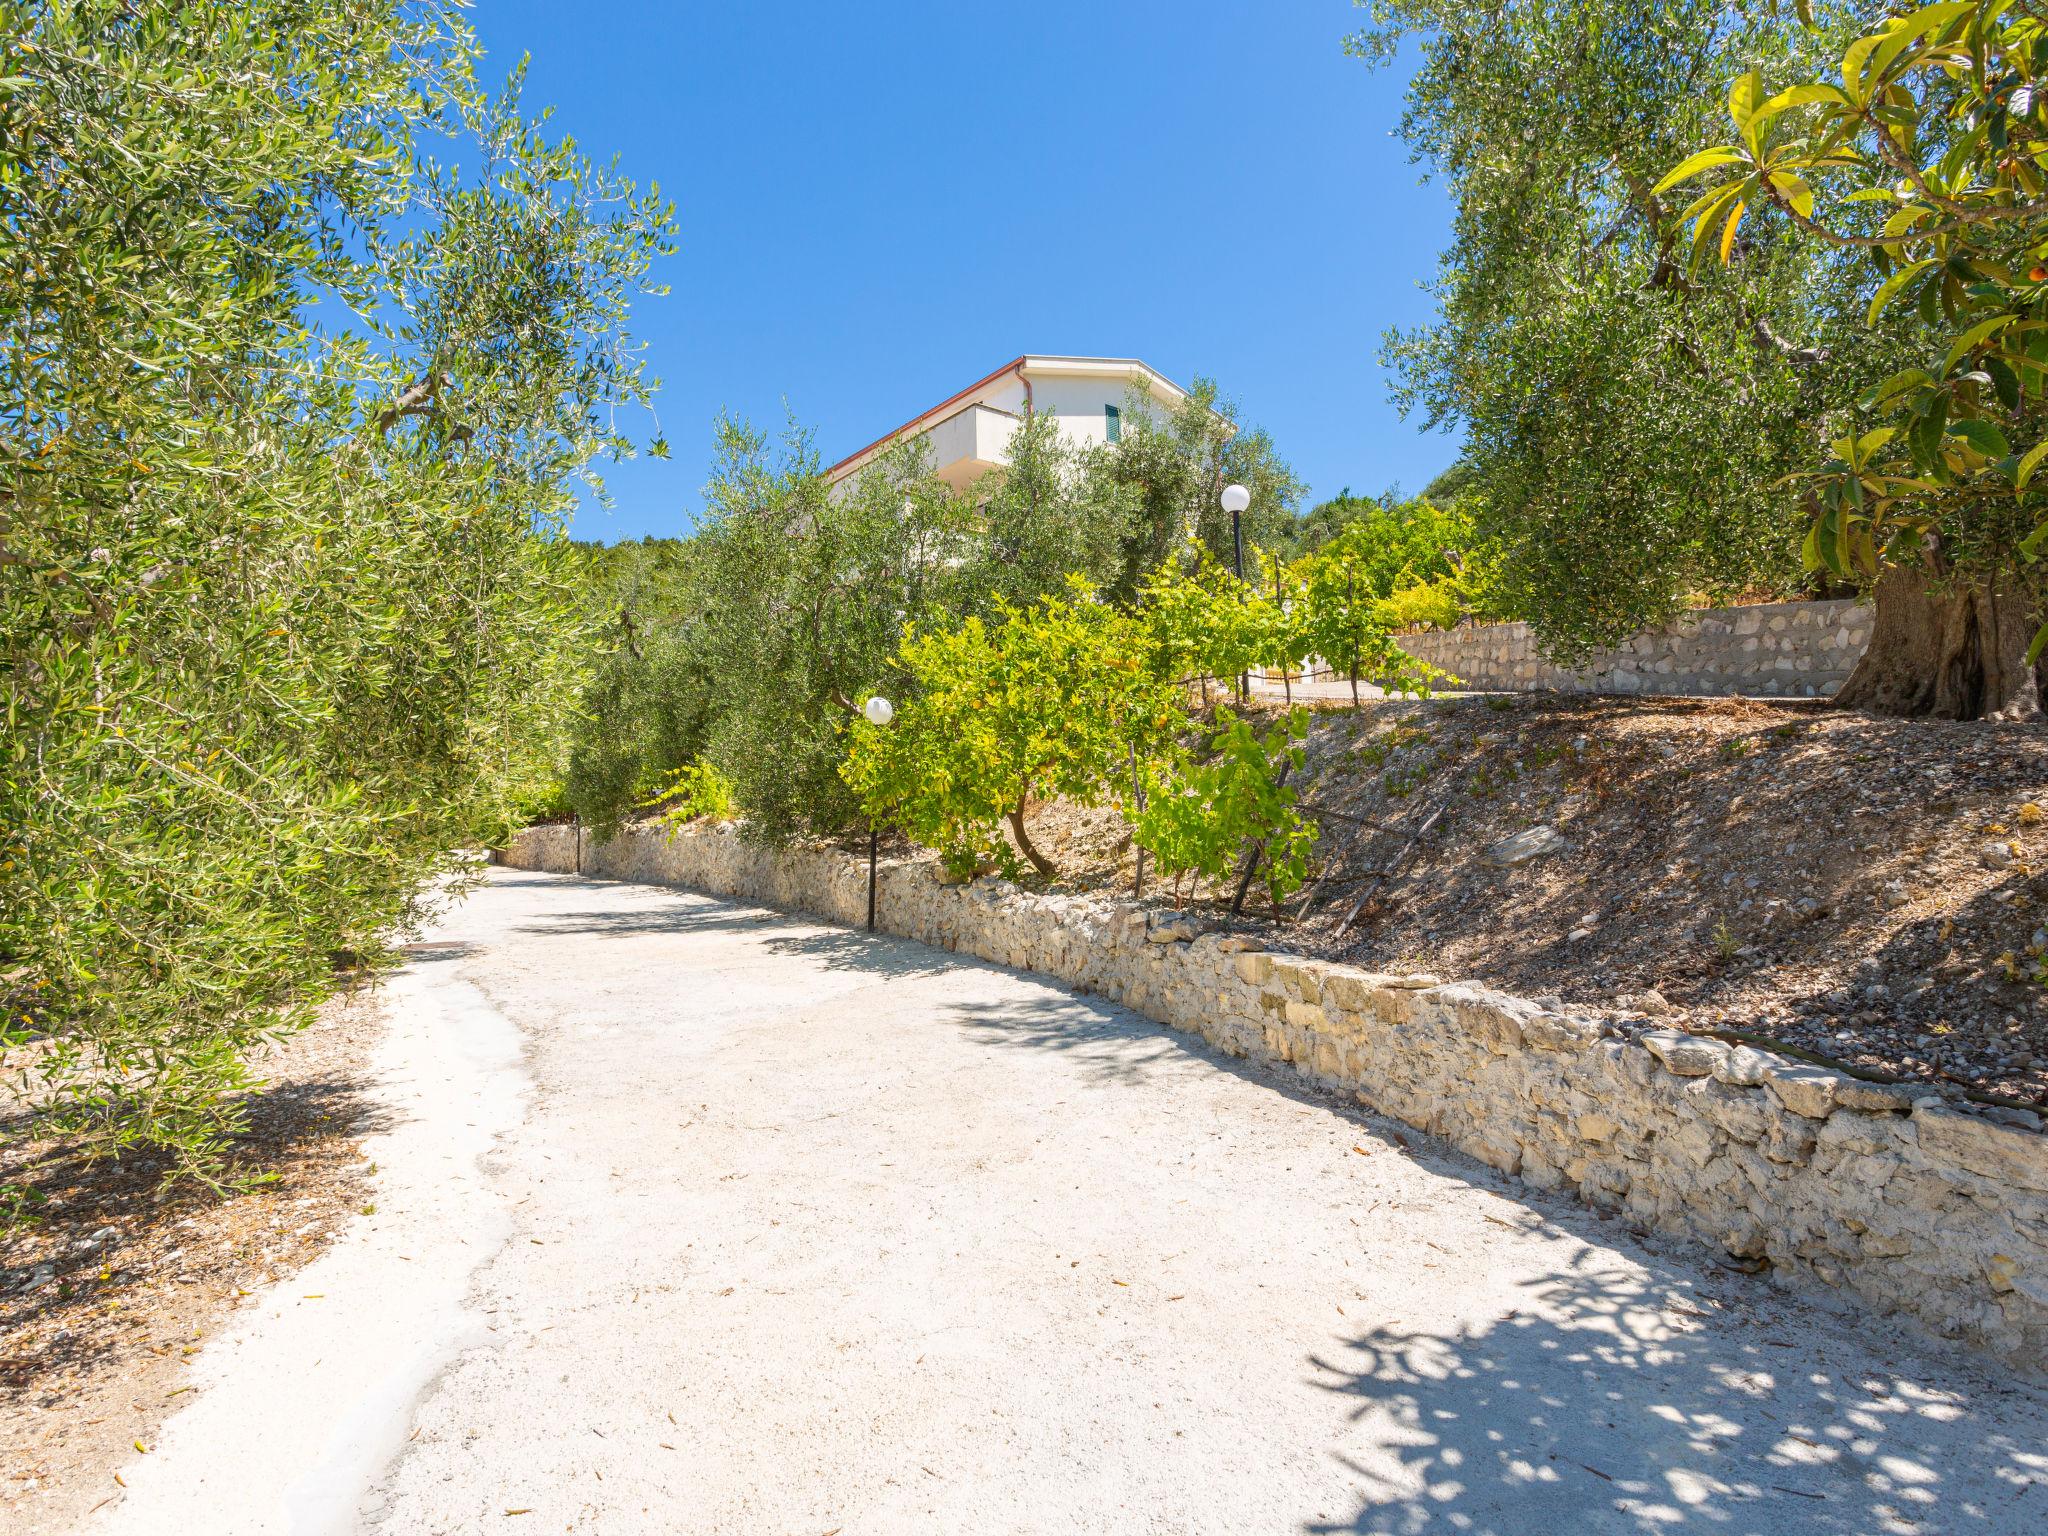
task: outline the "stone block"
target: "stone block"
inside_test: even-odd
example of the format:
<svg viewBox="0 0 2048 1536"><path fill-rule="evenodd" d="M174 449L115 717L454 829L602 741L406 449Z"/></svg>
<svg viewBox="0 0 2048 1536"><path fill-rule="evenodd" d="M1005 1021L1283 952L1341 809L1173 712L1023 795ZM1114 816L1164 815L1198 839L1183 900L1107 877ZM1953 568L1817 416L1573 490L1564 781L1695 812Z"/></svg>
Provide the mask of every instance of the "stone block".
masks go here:
<svg viewBox="0 0 2048 1536"><path fill-rule="evenodd" d="M1870 1113L1908 1114L1912 1110L1914 1095L1912 1091L1897 1085L1878 1083L1846 1076L1837 1083L1836 1102L1839 1107Z"/></svg>
<svg viewBox="0 0 2048 1536"><path fill-rule="evenodd" d="M1759 1143L1760 1150L1769 1161L1779 1164L1804 1164L1811 1158L1817 1143L1814 1123L1802 1116L1787 1115L1776 1117Z"/></svg>
<svg viewBox="0 0 2048 1536"><path fill-rule="evenodd" d="M1752 1047L1743 1045L1733 1047L1716 1068L1714 1074L1717 1079L1736 1087L1755 1087L1763 1084L1766 1071L1774 1058Z"/></svg>
<svg viewBox="0 0 2048 1536"><path fill-rule="evenodd" d="M1318 1002L1321 997L1322 976L1328 968L1325 963L1288 956L1275 956L1273 966L1273 980L1289 992L1309 1002Z"/></svg>
<svg viewBox="0 0 2048 1536"><path fill-rule="evenodd" d="M1490 862L1505 868L1517 867L1563 848L1565 840L1555 827L1547 825L1538 825L1504 838L1487 847L1484 854Z"/></svg>
<svg viewBox="0 0 2048 1536"><path fill-rule="evenodd" d="M1824 1118L1834 1110L1838 1086L1845 1080L1841 1075L1817 1066L1774 1059L1765 1071L1765 1086L1785 1108L1795 1114L1816 1119Z"/></svg>
<svg viewBox="0 0 2048 1536"><path fill-rule="evenodd" d="M2031 1191L2048 1193L2048 1138L2037 1133L2001 1125L1984 1118L1922 1101L1911 1116L1922 1152L1932 1162L1946 1161L1981 1176L2014 1184Z"/></svg>
<svg viewBox="0 0 2048 1536"><path fill-rule="evenodd" d="M1574 1133L1583 1140L1596 1143L1610 1142L1620 1129L1619 1123L1610 1116L1597 1112L1591 1112L1578 1117L1574 1125Z"/></svg>
<svg viewBox="0 0 2048 1536"><path fill-rule="evenodd" d="M1327 1025L1327 1020L1323 1009L1317 1004L1290 1000L1285 1005L1284 1016L1290 1027L1305 1031L1323 1031Z"/></svg>
<svg viewBox="0 0 2048 1536"><path fill-rule="evenodd" d="M1861 1156L1898 1156L1908 1141L1918 1138L1910 1122L1882 1113L1873 1114L1840 1107L1819 1129L1816 1136L1817 1147L1831 1152Z"/></svg>
<svg viewBox="0 0 2048 1536"><path fill-rule="evenodd" d="M1370 1009L1380 979L1348 968L1334 968L1322 978L1323 1001L1326 1007L1335 1007L1362 1013Z"/></svg>
<svg viewBox="0 0 2048 1536"><path fill-rule="evenodd" d="M1731 1087L1708 1077L1701 1077L1687 1087L1686 1096L1694 1109L1732 1138L1747 1145L1759 1144L1774 1123L1774 1113L1763 1096L1755 1091Z"/></svg>
<svg viewBox="0 0 2048 1536"><path fill-rule="evenodd" d="M1675 1029L1655 1029L1640 1036L1640 1043L1654 1055L1668 1071L1680 1076L1709 1077L1725 1061L1730 1049L1719 1041L1695 1036Z"/></svg>
<svg viewBox="0 0 2048 1536"><path fill-rule="evenodd" d="M1521 1024L1523 1041L1532 1048L1556 1052L1582 1051L1604 1038L1602 1027L1593 1020L1542 1011L1524 1019Z"/></svg>

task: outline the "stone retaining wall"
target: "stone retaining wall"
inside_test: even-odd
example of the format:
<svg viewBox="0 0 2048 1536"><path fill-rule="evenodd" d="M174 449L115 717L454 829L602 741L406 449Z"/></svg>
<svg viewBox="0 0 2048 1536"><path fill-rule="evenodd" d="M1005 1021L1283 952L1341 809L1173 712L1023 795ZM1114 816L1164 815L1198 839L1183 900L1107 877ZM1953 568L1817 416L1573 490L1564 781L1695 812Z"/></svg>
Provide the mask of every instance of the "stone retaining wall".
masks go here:
<svg viewBox="0 0 2048 1536"><path fill-rule="evenodd" d="M1460 678L1467 688L1484 691L1554 691L1633 695L1754 695L1778 697L1827 697L1841 687L1869 642L1873 611L1865 604L1846 600L1772 604L1688 612L1664 627L1639 634L1615 650L1598 652L1584 669L1564 669L1543 658L1529 624L1517 622L1413 633L1399 638L1403 650Z"/></svg>
<svg viewBox="0 0 2048 1536"><path fill-rule="evenodd" d="M1033 895L1001 880L945 885L930 861L888 862L881 871L879 926L893 934L1061 979L1237 1055L1276 1061L1542 1189L1564 1189L1641 1227L1706 1243L1743 1259L1768 1260L1776 1278L1848 1290L1876 1309L1908 1315L1941 1335L1996 1350L2027 1370L2048 1373L2048 1138L2026 1112L1970 1113L1930 1092L1878 1085L1742 1047L1662 1029L1637 1035L1472 985L1388 975L1261 950L1242 938L1199 933L1193 921L1101 898ZM582 844L580 867L589 876L686 887L860 924L866 919L866 862L827 846L771 851L744 843L731 828L699 824L673 835L633 829L607 845ZM502 859L515 867L570 873L579 866L574 830L555 826L522 833Z"/></svg>

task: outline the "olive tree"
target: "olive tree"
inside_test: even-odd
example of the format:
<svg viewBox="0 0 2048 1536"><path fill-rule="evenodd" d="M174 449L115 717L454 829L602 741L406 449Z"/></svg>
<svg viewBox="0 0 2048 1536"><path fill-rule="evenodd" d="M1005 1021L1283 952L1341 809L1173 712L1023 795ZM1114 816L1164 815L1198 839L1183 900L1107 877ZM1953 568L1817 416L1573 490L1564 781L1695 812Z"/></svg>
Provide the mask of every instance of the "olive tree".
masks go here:
<svg viewBox="0 0 2048 1536"><path fill-rule="evenodd" d="M973 547L964 520L972 509L932 475L921 444L897 448L839 487L828 483L808 435L792 426L777 447L754 428L728 420L720 425L719 450L701 528L692 548L697 594L693 660L709 688L707 755L731 784L751 833L773 839L803 832L835 832L858 820L859 809L838 771L845 727L856 713L856 702L881 683L906 625L960 612L959 574Z"/></svg>
<svg viewBox="0 0 2048 1536"><path fill-rule="evenodd" d="M964 600L986 615L998 604L1025 605L1042 596L1065 592L1069 577L1078 576L1092 586L1109 587L1121 576L1126 549L1139 527L1141 494L1137 487L1105 472L1106 451L1080 448L1062 435L1056 414L1029 411L1006 443L1007 462L966 491L958 525L969 533L958 585Z"/></svg>
<svg viewBox="0 0 2048 1536"><path fill-rule="evenodd" d="M1708 179L1684 214L1701 267L1740 274L1761 244L1786 244L1847 266L1869 325L1903 328L1915 354L1865 395L1866 418L1843 422L1828 454L1812 454L1804 554L1807 566L1876 590L1873 641L1837 701L1892 713L1971 718L1999 711L2033 714L2041 707L2044 585L2037 554L2048 533L2048 483L2037 476L2048 447L2048 19L2037 6L1957 0L1913 10L1856 33L1822 71L1801 60L1734 73L1725 110L1734 138L1677 162L1662 188Z"/></svg>
<svg viewBox="0 0 2048 1536"><path fill-rule="evenodd" d="M177 1170L214 1177L252 1042L304 1018L343 964L370 961L455 849L500 837L532 791L575 672L562 655L576 627L558 525L592 457L630 450L612 418L649 390L622 322L669 236L666 208L528 120L512 87L494 98L476 82L477 49L454 4L294 0L199 6L166 0L0 1L0 688L0 989L6 1045L34 1043L19 1083L42 1127L88 1134L88 1148L168 1147Z"/></svg>
<svg viewBox="0 0 2048 1536"><path fill-rule="evenodd" d="M1121 440L1096 458L1090 471L1136 501L1117 579L1106 589L1111 597L1128 598L1162 562L1187 556L1190 537L1213 559L1229 566L1233 557L1231 521L1220 505L1220 493L1228 484L1242 484L1252 492L1251 505L1240 521L1246 544L1278 545L1294 523L1304 487L1279 455L1268 433L1239 422L1237 407L1222 398L1213 381L1198 378L1187 398L1164 415L1147 395L1134 391L1125 411Z"/></svg>
<svg viewBox="0 0 2048 1536"><path fill-rule="evenodd" d="M1401 129L1413 153L1450 192L1455 220L1436 278L1437 318L1386 341L1397 403L1429 424L1465 432L1465 487L1481 495L1485 530L1499 541L1494 605L1532 620L1551 651L1569 659L1668 617L1694 596L1800 589L1798 491L1785 482L1866 388L1901 364L1899 338L1862 328L1863 298L1853 272L1784 229L1757 228L1736 265L1694 269L1677 205L1657 183L1710 130L1715 83L1759 65L1793 78L1825 57L1848 22L1811 32L1765 8L1718 0L1551 0L1513 6L1432 0L1371 0L1372 23L1351 41L1354 52L1378 61L1407 46L1419 53Z"/></svg>
<svg viewBox="0 0 2048 1536"><path fill-rule="evenodd" d="M712 685L701 641L703 595L694 540L648 539L611 547L579 546L578 579L585 589L591 640L588 673L577 713L563 731L565 774L559 798L600 836L610 836L626 816L704 749L711 721Z"/></svg>

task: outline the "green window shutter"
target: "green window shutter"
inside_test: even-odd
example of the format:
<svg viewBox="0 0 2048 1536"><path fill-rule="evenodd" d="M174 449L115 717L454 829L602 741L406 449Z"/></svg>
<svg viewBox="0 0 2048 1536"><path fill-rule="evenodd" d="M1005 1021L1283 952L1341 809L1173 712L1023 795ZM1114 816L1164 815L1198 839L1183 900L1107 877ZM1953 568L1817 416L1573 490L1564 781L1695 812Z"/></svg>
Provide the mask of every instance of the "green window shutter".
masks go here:
<svg viewBox="0 0 2048 1536"><path fill-rule="evenodd" d="M1120 441L1121 433L1121 419L1118 407L1111 405L1105 405L1106 440L1113 444Z"/></svg>

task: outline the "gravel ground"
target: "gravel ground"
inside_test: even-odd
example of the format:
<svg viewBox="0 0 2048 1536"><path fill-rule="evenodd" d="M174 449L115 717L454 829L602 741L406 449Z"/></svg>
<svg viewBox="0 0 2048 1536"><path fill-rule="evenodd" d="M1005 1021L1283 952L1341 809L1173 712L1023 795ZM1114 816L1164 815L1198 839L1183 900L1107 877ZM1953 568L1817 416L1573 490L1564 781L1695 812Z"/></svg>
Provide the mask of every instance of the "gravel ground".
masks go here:
<svg viewBox="0 0 2048 1536"><path fill-rule="evenodd" d="M251 1063L266 1082L249 1103L249 1126L230 1157L233 1173L273 1178L220 1197L190 1184L165 1191L161 1160L133 1152L118 1161L85 1162L67 1145L35 1140L0 1143L0 1184L33 1191L25 1221L5 1235L0 1264L0 1533L56 1531L121 1492L111 1471L136 1443L151 1444L161 1419L182 1405L221 1325L249 1295L311 1263L366 1201L368 1184L357 1140L378 1121L364 1072L384 1017L368 993L328 1004L309 1028L259 1052Z"/></svg>
<svg viewBox="0 0 2048 1536"><path fill-rule="evenodd" d="M440 946L396 984L378 1077L391 1086L376 1209L293 1283L264 1292L205 1365L203 1382L93 1532L291 1531L892 1532L2036 1532L2048 1491L2048 1394L1909 1335L1640 1241L1572 1205L1531 1195L1283 1078L1214 1057L1132 1014L1035 979L920 947L664 890L503 871L429 937Z"/></svg>

